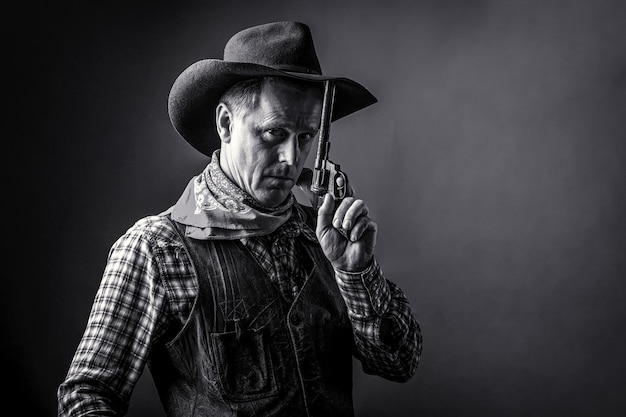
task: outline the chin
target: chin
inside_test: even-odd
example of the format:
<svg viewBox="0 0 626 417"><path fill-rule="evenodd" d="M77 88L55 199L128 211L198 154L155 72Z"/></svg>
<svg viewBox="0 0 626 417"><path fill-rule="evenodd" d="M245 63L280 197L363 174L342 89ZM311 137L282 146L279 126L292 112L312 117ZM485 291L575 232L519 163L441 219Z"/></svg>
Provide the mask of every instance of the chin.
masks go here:
<svg viewBox="0 0 626 417"><path fill-rule="evenodd" d="M285 191L271 191L265 192L261 195L256 198L257 202L264 206L273 208L278 206L284 202L287 198L289 194L289 191L285 192Z"/></svg>

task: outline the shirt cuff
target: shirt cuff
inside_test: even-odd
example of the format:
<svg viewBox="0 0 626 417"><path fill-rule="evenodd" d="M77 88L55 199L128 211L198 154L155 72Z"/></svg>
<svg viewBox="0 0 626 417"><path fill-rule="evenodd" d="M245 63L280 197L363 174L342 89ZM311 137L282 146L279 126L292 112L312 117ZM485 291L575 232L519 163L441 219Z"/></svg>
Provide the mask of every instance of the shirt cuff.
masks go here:
<svg viewBox="0 0 626 417"><path fill-rule="evenodd" d="M354 318L364 319L376 316L382 317L386 314L390 304L391 298L391 292L388 283L384 278L379 265L374 258L368 268L363 271L357 272L351 272L335 269L335 277L339 288L348 308L349 314Z"/></svg>

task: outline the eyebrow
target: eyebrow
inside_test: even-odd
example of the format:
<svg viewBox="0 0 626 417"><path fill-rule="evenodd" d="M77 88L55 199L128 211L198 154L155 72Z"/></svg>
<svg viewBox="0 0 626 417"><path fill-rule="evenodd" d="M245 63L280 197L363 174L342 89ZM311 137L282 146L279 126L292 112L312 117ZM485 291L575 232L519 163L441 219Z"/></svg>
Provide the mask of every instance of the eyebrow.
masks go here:
<svg viewBox="0 0 626 417"><path fill-rule="evenodd" d="M285 126L292 127L298 125L300 121L287 117L283 113L279 114L275 114L270 117L264 119L257 123L255 127L261 128L265 128L269 126ZM314 130L318 130L320 123L319 119L312 115L311 116L300 117L301 121L300 125L309 129Z"/></svg>

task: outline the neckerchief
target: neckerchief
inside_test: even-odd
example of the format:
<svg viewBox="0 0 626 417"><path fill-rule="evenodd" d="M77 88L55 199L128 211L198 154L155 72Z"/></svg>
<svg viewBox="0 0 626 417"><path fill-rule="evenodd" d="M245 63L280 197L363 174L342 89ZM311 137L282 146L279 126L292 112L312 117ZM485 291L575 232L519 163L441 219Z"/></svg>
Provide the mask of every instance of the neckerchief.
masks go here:
<svg viewBox="0 0 626 417"><path fill-rule="evenodd" d="M210 162L201 174L192 179L192 187L188 187L181 197L172 214L173 219L193 227L187 229L188 235L202 239L223 239L230 240L271 234L289 219L295 198L291 192L284 203L274 208L264 207L226 177L219 165L219 150L215 150ZM196 204L193 214L184 209L191 204Z"/></svg>
<svg viewBox="0 0 626 417"><path fill-rule="evenodd" d="M300 255L296 239L301 236L310 241L317 242L315 233L305 221L307 216L291 194L282 205L276 208L268 208L261 205L226 177L219 166L219 150L214 153L210 162L201 174L193 178L176 205L172 208L172 218L186 225L186 235L200 239L240 239L268 276L278 287L282 295L288 300L293 300L303 282L304 269L298 259Z"/></svg>

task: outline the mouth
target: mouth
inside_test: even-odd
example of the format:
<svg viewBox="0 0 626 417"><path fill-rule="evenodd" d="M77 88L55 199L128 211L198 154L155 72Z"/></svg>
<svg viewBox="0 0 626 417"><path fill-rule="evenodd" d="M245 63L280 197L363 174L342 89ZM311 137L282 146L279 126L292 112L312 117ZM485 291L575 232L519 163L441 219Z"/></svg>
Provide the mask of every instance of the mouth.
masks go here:
<svg viewBox="0 0 626 417"><path fill-rule="evenodd" d="M270 183L279 184L282 186L286 186L290 184L291 182L291 185L295 184L295 180L291 177L285 176L282 176L270 175L266 177L270 182Z"/></svg>

